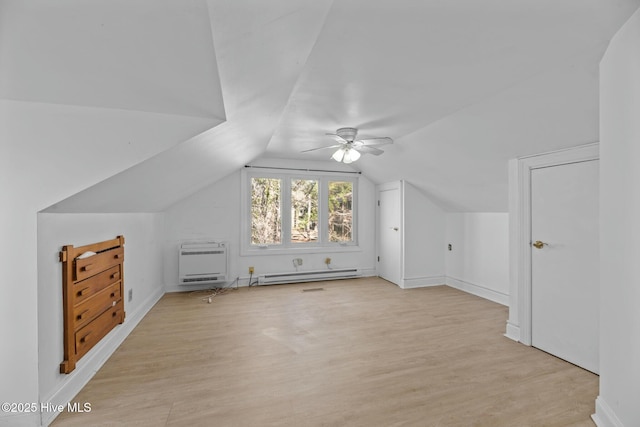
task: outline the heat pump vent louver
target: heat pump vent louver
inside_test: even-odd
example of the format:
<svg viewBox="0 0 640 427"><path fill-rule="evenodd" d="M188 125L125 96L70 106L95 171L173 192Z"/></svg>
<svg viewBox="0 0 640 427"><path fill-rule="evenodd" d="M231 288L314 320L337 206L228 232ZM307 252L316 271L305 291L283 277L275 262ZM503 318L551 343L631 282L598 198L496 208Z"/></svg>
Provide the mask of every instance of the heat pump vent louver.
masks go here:
<svg viewBox="0 0 640 427"><path fill-rule="evenodd" d="M228 259L227 244L224 242L185 242L180 246L179 255L179 285L185 285L202 284L206 283L225 282L228 268Z"/></svg>
<svg viewBox="0 0 640 427"><path fill-rule="evenodd" d="M190 283L201 282L218 281L218 277L214 276L210 277L192 278L184 278L181 283Z"/></svg>
<svg viewBox="0 0 640 427"><path fill-rule="evenodd" d="M181 255L185 256L204 255L224 254L226 252L217 250L215 251L183 251L182 250Z"/></svg>

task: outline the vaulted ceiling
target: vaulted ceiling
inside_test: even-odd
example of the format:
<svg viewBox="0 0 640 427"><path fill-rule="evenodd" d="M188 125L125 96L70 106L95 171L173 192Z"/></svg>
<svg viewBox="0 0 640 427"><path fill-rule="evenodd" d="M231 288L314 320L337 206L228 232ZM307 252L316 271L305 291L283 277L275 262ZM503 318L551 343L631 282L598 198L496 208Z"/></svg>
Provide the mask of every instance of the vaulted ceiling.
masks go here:
<svg viewBox="0 0 640 427"><path fill-rule="evenodd" d="M507 211L507 160L514 158L598 141L598 64L612 35L640 5L640 0L393 0L101 0L2 0L0 7L0 36L15 41L0 45L0 99L87 108L95 119L116 114L148 114L148 133L135 141L148 156L99 182L92 183L48 209L61 212L159 211L260 157L325 160L331 151L300 152L332 142L324 134L345 126L358 128L362 134L393 137L395 143L380 156L365 155L353 165L376 183L405 178L448 211Z"/></svg>

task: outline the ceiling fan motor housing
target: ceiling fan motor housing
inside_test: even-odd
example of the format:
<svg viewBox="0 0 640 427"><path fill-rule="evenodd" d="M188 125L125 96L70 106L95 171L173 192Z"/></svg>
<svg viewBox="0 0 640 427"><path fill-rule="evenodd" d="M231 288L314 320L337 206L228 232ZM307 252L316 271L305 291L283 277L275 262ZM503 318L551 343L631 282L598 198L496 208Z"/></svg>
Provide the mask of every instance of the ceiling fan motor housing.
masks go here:
<svg viewBox="0 0 640 427"><path fill-rule="evenodd" d="M353 142L357 134L357 128L345 127L343 128L337 129L336 134L346 140L350 142Z"/></svg>

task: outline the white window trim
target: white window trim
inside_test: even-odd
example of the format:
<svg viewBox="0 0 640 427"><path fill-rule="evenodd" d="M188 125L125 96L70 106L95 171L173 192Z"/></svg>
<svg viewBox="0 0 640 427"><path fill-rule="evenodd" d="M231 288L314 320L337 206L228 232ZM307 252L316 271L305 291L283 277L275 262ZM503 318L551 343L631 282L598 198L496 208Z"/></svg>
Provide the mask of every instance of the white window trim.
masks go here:
<svg viewBox="0 0 640 427"><path fill-rule="evenodd" d="M313 253L338 252L352 252L361 251L358 242L359 214L358 204L359 180L357 176L339 173L314 171L298 171L268 170L256 171L244 169L241 172L241 189L240 256ZM250 243L251 233L251 198L250 183L252 177L283 179L281 199L283 205L282 230L282 244L274 245L257 246ZM318 242L300 243L290 243L291 224L290 211L290 187L288 183L292 179L317 179L319 183L318 194L319 202L318 223L320 230ZM328 208L327 204L328 196L327 191L328 181L347 181L353 183L353 195L352 206L354 227L352 231L353 237L352 242L329 242L327 222Z"/></svg>

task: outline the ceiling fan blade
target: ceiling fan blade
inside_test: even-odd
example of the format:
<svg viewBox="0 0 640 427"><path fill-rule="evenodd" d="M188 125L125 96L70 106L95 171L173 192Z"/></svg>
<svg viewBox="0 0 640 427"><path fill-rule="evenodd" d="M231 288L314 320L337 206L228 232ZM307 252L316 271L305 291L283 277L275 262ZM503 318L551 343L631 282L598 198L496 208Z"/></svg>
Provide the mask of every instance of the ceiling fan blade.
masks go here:
<svg viewBox="0 0 640 427"><path fill-rule="evenodd" d="M340 136L336 134L327 133L326 135L331 137L338 142L342 144L348 144L349 142L349 141Z"/></svg>
<svg viewBox="0 0 640 427"><path fill-rule="evenodd" d="M361 139L353 142L357 145L372 146L378 146L392 144L393 142L392 138L386 137L379 137L377 138L373 138Z"/></svg>
<svg viewBox="0 0 640 427"><path fill-rule="evenodd" d="M370 146L361 145L355 146L354 144L354 149L362 153L377 155L381 155L384 151Z"/></svg>
<svg viewBox="0 0 640 427"><path fill-rule="evenodd" d="M345 144L336 144L338 145L334 145L321 147L314 148L301 151L302 153L307 152L309 152L319 150L335 148L341 147Z"/></svg>

